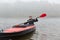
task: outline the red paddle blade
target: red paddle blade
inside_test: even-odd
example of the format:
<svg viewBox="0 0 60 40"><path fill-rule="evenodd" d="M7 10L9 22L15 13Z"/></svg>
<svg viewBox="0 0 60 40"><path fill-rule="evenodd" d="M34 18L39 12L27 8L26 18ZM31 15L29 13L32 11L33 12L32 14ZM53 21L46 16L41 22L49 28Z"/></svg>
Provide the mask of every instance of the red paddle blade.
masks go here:
<svg viewBox="0 0 60 40"><path fill-rule="evenodd" d="M46 13L42 13L44 14L40 15L40 19L42 17L46 17L47 16Z"/></svg>

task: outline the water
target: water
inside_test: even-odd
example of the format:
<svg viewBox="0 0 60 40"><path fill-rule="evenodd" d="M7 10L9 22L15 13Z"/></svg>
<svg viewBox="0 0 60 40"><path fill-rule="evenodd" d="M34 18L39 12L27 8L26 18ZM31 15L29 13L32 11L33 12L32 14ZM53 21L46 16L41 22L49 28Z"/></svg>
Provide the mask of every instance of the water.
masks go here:
<svg viewBox="0 0 60 40"><path fill-rule="evenodd" d="M17 37L9 39L10 40L60 40L60 18L42 18L44 19L39 19L39 21L35 23L36 29L36 31L32 33L30 33L21 37ZM21 18L19 19L7 18L0 18L0 30L4 29L2 30L4 30L8 28L11 28L13 25L21 23L26 21L28 19L24 18L25 19ZM6 40L8 40L7 38ZM4 40L5 40L5 39L4 38Z"/></svg>

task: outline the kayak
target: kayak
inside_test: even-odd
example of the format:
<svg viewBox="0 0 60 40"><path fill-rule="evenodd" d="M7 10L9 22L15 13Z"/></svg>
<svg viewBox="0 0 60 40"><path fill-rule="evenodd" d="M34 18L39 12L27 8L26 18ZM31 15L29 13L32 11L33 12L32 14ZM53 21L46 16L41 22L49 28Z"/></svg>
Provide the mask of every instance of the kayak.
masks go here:
<svg viewBox="0 0 60 40"><path fill-rule="evenodd" d="M0 33L0 38L7 37L9 37L20 36L24 35L33 31L35 31L35 28L37 28L33 25L29 25L31 26L21 27L15 27L4 30Z"/></svg>

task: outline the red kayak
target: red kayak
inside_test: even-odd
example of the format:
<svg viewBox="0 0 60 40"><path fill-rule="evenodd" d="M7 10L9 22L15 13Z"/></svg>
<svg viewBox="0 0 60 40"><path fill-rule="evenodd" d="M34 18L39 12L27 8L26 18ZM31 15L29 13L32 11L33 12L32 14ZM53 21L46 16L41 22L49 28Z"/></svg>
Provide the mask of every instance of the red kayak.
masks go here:
<svg viewBox="0 0 60 40"><path fill-rule="evenodd" d="M33 25L29 25L31 26L21 27L15 27L8 29L2 31L4 32L0 33L0 38L3 37L8 37L19 36L29 33L35 30L35 26Z"/></svg>
<svg viewBox="0 0 60 40"><path fill-rule="evenodd" d="M18 25L13 26L15 27L9 29L3 30L4 31L0 33L0 38L4 37L8 37L19 36L29 33L35 30L36 27L34 25L30 25L25 27L22 27ZM46 17L46 13L41 14L39 17L36 18L42 18Z"/></svg>

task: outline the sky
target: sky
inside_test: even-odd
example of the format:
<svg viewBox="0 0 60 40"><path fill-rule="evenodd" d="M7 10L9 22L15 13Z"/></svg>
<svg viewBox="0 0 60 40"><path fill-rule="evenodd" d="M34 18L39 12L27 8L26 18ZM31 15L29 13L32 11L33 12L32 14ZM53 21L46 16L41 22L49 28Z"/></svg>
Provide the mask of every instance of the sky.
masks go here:
<svg viewBox="0 0 60 40"><path fill-rule="evenodd" d="M23 14L23 16L27 16L32 15L33 16L38 15L43 12L46 12L49 16L53 15L52 16L56 15L54 16L58 15L57 16L59 15L60 18L60 0L0 0L0 17L16 17L14 16L20 17L21 15L21 18ZM20 2L19 3L19 1L20 1ZM51 6L51 4L52 4L52 5ZM32 14L33 12L33 15ZM39 14L36 14L37 13ZM58 13L58 14L57 15L57 13Z"/></svg>
<svg viewBox="0 0 60 40"><path fill-rule="evenodd" d="M2 2L7 3L13 3L17 1L26 2L37 1L41 1L39 0L0 0L1 4Z"/></svg>
<svg viewBox="0 0 60 40"><path fill-rule="evenodd" d="M37 1L41 1L39 0L21 0L20 1L26 2Z"/></svg>
<svg viewBox="0 0 60 40"><path fill-rule="evenodd" d="M23 2L27 2L38 1L48 1L50 3L55 3L60 4L60 0L18 0L19 1ZM12 3L16 2L17 0L0 0L0 3L3 3L1 2L6 3Z"/></svg>
<svg viewBox="0 0 60 40"><path fill-rule="evenodd" d="M48 0L49 3L53 3L60 4L60 0Z"/></svg>

